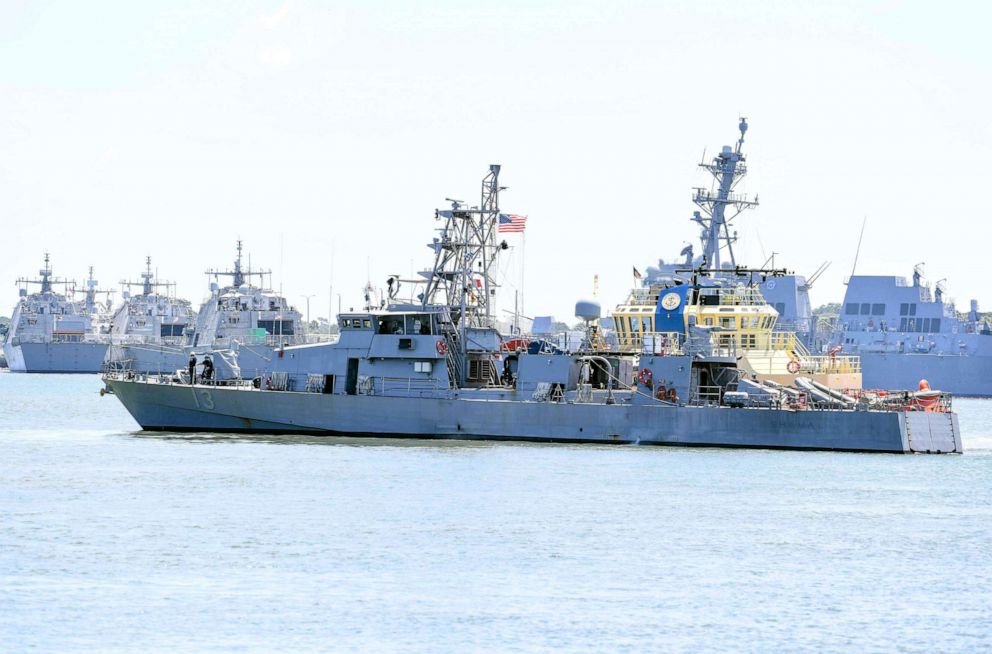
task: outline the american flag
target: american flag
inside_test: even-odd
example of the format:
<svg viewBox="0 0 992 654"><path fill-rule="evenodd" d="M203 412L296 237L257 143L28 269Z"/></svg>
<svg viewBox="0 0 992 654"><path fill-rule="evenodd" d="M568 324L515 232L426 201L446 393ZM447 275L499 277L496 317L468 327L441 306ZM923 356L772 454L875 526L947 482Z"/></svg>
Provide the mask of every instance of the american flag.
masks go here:
<svg viewBox="0 0 992 654"><path fill-rule="evenodd" d="M511 214L499 214L498 232L503 233L515 233L524 232L526 226L527 216L523 216Z"/></svg>

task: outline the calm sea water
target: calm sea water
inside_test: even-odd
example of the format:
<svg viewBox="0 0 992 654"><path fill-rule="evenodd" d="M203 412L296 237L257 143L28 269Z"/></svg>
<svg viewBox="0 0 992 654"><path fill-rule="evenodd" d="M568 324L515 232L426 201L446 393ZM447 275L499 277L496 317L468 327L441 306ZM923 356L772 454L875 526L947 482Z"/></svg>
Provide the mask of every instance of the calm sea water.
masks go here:
<svg viewBox="0 0 992 654"><path fill-rule="evenodd" d="M142 435L114 397L99 398L97 377L0 374L0 651L199 651L526 652L756 651L958 652L992 650L992 401L956 400L967 450L963 456L909 456L637 447L346 441L299 438Z"/></svg>

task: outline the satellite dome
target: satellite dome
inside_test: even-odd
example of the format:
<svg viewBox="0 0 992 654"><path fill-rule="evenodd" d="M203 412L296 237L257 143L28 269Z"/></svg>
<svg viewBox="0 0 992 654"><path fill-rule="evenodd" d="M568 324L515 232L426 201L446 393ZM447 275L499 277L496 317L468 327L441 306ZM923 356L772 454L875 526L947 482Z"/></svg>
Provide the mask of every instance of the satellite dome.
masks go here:
<svg viewBox="0 0 992 654"><path fill-rule="evenodd" d="M598 320L601 316L601 306L597 301L591 300L580 300L576 302L575 309L575 316L586 321L593 321Z"/></svg>

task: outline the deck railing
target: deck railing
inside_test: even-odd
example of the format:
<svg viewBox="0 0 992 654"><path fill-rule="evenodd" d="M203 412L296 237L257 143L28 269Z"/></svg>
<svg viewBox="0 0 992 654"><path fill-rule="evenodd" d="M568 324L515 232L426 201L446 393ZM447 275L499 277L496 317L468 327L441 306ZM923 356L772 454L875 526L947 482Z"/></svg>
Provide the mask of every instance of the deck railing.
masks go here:
<svg viewBox="0 0 992 654"><path fill-rule="evenodd" d="M617 334L618 350L624 352L672 356L684 354L682 335L677 332L626 332Z"/></svg>

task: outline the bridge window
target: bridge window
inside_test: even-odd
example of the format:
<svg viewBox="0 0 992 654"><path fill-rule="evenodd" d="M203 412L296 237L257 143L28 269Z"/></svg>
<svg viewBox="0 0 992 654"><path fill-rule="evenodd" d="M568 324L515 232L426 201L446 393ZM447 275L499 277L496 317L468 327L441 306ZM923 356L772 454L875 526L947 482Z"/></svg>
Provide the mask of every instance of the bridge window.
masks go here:
<svg viewBox="0 0 992 654"><path fill-rule="evenodd" d="M406 330L407 334L416 335L430 335L430 323L429 316L425 314L423 315L410 315L406 316Z"/></svg>
<svg viewBox="0 0 992 654"><path fill-rule="evenodd" d="M642 331L645 333L651 333L653 330L652 325L652 321L651 317L647 316L642 316Z"/></svg>
<svg viewBox="0 0 992 654"><path fill-rule="evenodd" d="M401 335L405 333L404 320L401 316L400 317L392 318L379 319L377 333L390 335L391 334Z"/></svg>
<svg viewBox="0 0 992 654"><path fill-rule="evenodd" d="M259 319L257 322L257 327L264 330L270 335L294 335L294 325L292 320L265 320Z"/></svg>
<svg viewBox="0 0 992 654"><path fill-rule="evenodd" d="M940 324L941 320L936 318L931 320L931 333L940 333Z"/></svg>
<svg viewBox="0 0 992 654"><path fill-rule="evenodd" d="M166 325L161 325L161 330L160 335L163 337L167 337L182 336L184 329L185 325Z"/></svg>
<svg viewBox="0 0 992 654"><path fill-rule="evenodd" d="M848 303L845 308L845 315L857 315L859 311L859 305L856 303Z"/></svg>
<svg viewBox="0 0 992 654"><path fill-rule="evenodd" d="M872 305L871 314L873 316L881 316L885 315L885 304L881 303L877 303Z"/></svg>
<svg viewBox="0 0 992 654"><path fill-rule="evenodd" d="M860 314L863 315L869 315L871 310L871 306L870 303L862 303L860 306Z"/></svg>

